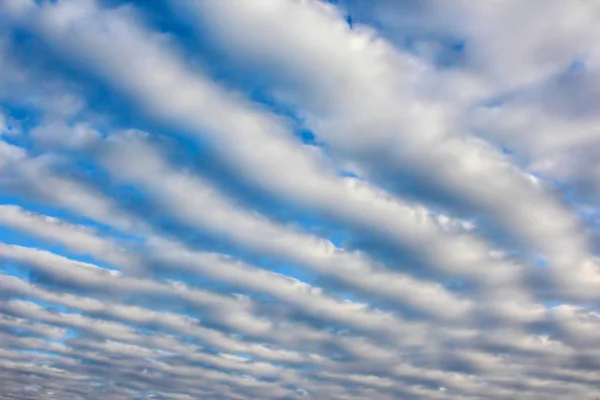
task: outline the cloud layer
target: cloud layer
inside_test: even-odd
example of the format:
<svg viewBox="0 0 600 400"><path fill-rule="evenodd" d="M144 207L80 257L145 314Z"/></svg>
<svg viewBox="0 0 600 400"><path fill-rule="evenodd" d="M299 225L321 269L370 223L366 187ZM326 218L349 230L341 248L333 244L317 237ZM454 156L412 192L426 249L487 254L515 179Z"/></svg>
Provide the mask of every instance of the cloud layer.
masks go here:
<svg viewBox="0 0 600 400"><path fill-rule="evenodd" d="M593 397L600 389L600 246L600 165L597 155L600 144L596 107L600 105L598 29L600 8L590 1L449 1L189 0L133 1L71 0L4 0L0 8L0 399L317 399L321 400L398 399L568 399Z"/></svg>

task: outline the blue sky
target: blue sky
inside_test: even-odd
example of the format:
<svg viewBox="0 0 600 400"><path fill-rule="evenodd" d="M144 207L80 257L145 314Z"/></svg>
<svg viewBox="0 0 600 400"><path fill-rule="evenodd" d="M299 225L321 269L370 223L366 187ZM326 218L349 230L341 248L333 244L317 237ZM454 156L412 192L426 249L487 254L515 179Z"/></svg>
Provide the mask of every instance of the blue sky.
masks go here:
<svg viewBox="0 0 600 400"><path fill-rule="evenodd" d="M3 399L317 399L321 400L404 399L584 399L600 390L600 263L598 241L600 193L599 76L598 5L588 1L474 2L470 1L168 0L153 1L101 0L5 0L0 3L0 379Z"/></svg>

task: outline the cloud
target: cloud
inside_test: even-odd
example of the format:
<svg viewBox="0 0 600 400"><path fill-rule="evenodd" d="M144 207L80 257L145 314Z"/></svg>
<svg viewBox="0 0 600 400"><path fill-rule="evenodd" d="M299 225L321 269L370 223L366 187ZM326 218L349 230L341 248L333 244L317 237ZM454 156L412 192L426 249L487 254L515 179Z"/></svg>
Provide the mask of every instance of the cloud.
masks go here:
<svg viewBox="0 0 600 400"><path fill-rule="evenodd" d="M77 125L71 129L60 122L50 122L46 124L35 128L30 133L33 139L43 146L48 147L64 147L70 149L83 149L92 145L99 139L100 135L97 131L84 125Z"/></svg>
<svg viewBox="0 0 600 400"><path fill-rule="evenodd" d="M1 205L0 210L0 224L42 239L52 243L60 243L74 253L89 255L123 269L133 269L137 260L127 256L122 248L110 238L100 236L96 229L69 223L54 217L50 217L30 212L16 205Z"/></svg>
<svg viewBox="0 0 600 400"><path fill-rule="evenodd" d="M334 176L335 171L326 168L321 154L296 143L279 120L216 86L205 76L187 67L167 48L127 15L126 10L108 11L97 10L89 3L76 12L64 12L65 18L80 16L79 23L96 14L106 19L108 24L116 24L112 31L124 48L112 46L105 36L98 42L87 24L85 30L93 36L88 38L84 35L72 46L59 48L67 53L78 46L98 45L96 54L107 53L103 63L87 60L92 70L122 90L155 118L185 131L191 131L193 136L208 140L245 179L275 195L300 203L358 229L366 229L387 238L394 246L410 246L414 250L419 249L412 242L430 241L436 246L417 251L423 258L437 250L446 253L446 246L463 247L466 253L453 252L458 259L434 257L433 264L452 273L465 272L464 258L487 258L484 254L470 255L466 243L448 243L433 218L421 217L426 210L422 207L413 207L397 198L391 198L369 184ZM117 60L129 51L136 51L135 60L149 66L160 53L161 65L169 79L157 81L151 75L138 72L135 76ZM59 21L60 8L41 9L39 17L48 16L48 35L57 39L64 36ZM303 177L303 179L283 179L279 171ZM174 109L174 100L186 103L184 107ZM479 243L470 243L471 251L482 248ZM129 27L124 32L118 27L127 22ZM208 106L204 97L213 99ZM448 264L438 265L443 259ZM71 7L67 1L63 7ZM224 120L232 126L223 125ZM469 273L475 273L474 267Z"/></svg>
<svg viewBox="0 0 600 400"><path fill-rule="evenodd" d="M477 4L463 0L398 2L259 0L253 2L176 0L166 3L6 0L0 8L0 104L0 381L7 382L0 399L24 398L123 399L532 399L569 399L593 395L600 366L599 316L600 260L597 247L599 177L597 119L597 7L589 2L497 2Z"/></svg>
<svg viewBox="0 0 600 400"><path fill-rule="evenodd" d="M455 121L458 113L450 99L432 99L428 83L428 78L436 73L410 55L401 53L373 34L368 27L348 27L334 8L308 3L285 2L271 2L274 12L265 12L268 8L245 6L230 7L226 2L215 4L208 2L186 3L191 11L196 10L199 17L209 29L232 56L249 57L260 66L277 71L285 84L272 87L275 95L280 91L288 93L298 86L309 92L304 96L284 99L308 111L307 123L342 159L357 163L368 176L378 181L395 179L399 176L422 187L431 187L438 199L445 197L485 212L511 234L516 234L560 265L581 263L590 256L587 243L579 236L580 226L577 221L543 185L512 165L500 151L473 137L465 137L462 126ZM320 70L296 70L283 48L313 62L303 64ZM293 23L283 23L281 16L287 13L297 15ZM252 35L237 34L243 30L252 31ZM319 41L309 35L328 38ZM279 30L277 35L270 34L275 27Z"/></svg>

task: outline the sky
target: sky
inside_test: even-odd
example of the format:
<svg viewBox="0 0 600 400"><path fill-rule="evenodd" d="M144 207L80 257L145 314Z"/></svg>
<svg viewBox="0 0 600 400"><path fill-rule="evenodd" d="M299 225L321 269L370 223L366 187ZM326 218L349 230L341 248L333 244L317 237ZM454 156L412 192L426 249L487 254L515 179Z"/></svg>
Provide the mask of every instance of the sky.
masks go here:
<svg viewBox="0 0 600 400"><path fill-rule="evenodd" d="M585 0L251 0L1 0L0 5L0 400L52 399L119 400L332 400L593 399L600 395L600 32L600 2Z"/></svg>

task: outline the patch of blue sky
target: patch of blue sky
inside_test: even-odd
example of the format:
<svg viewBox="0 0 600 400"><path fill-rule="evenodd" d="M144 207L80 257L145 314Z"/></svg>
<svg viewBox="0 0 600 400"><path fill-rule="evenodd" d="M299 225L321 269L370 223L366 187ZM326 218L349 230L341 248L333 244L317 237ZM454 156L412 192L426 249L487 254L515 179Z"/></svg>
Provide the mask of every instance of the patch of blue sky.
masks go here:
<svg viewBox="0 0 600 400"><path fill-rule="evenodd" d="M292 134L300 140L303 144L320 148L321 150L326 152L328 148L327 144L319 140L316 133L307 127L305 117L293 104L286 104L272 95L270 87L266 84L262 87L258 87L248 88L248 98L256 104L259 104L265 108L267 112L282 117L284 122L288 124L291 129Z"/></svg>
<svg viewBox="0 0 600 400"><path fill-rule="evenodd" d="M105 8L110 8L114 9L125 6L128 7L134 6L138 12L155 31L172 33L184 37L191 36L191 32L185 28L182 24L178 23L176 16L172 13L167 1L163 0L100 0L97 2Z"/></svg>
<svg viewBox="0 0 600 400"><path fill-rule="evenodd" d="M26 90L33 89L32 94L21 96L14 96L3 99L11 103L10 107L15 113L15 118L25 120L30 126L40 121L44 113L39 106L46 105L52 105L38 95L48 89L63 89L72 94L74 89L81 89L78 85L70 82L66 78L77 78L78 70L58 56L48 47L46 43L30 33L17 30L18 33L10 36L7 43L11 51L10 56L14 62L23 69L24 82L19 81L18 84L30 85L29 89L18 86L14 89ZM63 115L72 115L73 108L65 111L69 111ZM25 119L24 112L30 114ZM57 91L52 94L63 94Z"/></svg>
<svg viewBox="0 0 600 400"><path fill-rule="evenodd" d="M534 256L534 265L541 268L544 268L548 266L548 259L542 255L538 255Z"/></svg>
<svg viewBox="0 0 600 400"><path fill-rule="evenodd" d="M580 73L585 72L586 68L586 64L585 60L582 60L579 59L572 61L567 68L566 74L576 74Z"/></svg>
<svg viewBox="0 0 600 400"><path fill-rule="evenodd" d="M23 147L27 149L30 147L30 141L25 142L23 136L19 133L28 131L32 128L39 125L43 118L43 114L40 110L25 103L14 100L9 100L5 99L0 102L0 111L8 120L8 124L12 131L12 134L2 136L3 140L9 143Z"/></svg>
<svg viewBox="0 0 600 400"><path fill-rule="evenodd" d="M516 152L509 147L505 145L501 146L501 148L502 154L508 155L512 155Z"/></svg>
<svg viewBox="0 0 600 400"><path fill-rule="evenodd" d="M0 225L0 242L7 244L12 244L26 247L35 248L45 248L52 247L52 245L49 245L45 242L36 238L36 237L28 235L18 230L12 229L12 228Z"/></svg>
<svg viewBox="0 0 600 400"><path fill-rule="evenodd" d="M43 349L22 349L18 351L20 352L20 353L34 356L39 355L51 355L55 354L51 352ZM34 363L43 363L47 361L46 359L41 359L33 358L31 361Z"/></svg>
<svg viewBox="0 0 600 400"><path fill-rule="evenodd" d="M316 280L316 274L307 269L298 267L291 264L285 263L281 263L277 268L273 268L273 272L295 279L301 282L309 284L313 284Z"/></svg>
<svg viewBox="0 0 600 400"><path fill-rule="evenodd" d="M340 296L342 299L351 302L356 302L357 300L356 296L354 294L350 293L341 293Z"/></svg>
<svg viewBox="0 0 600 400"><path fill-rule="evenodd" d="M560 180L552 180L552 184L556 191L561 194L562 200L573 209L578 216L580 218L593 229L597 229L599 220L597 220L598 214L597 209L591 206L593 203L589 203L590 198L586 196L585 189Z"/></svg>
<svg viewBox="0 0 600 400"><path fill-rule="evenodd" d="M68 340L77 337L79 334L77 330L73 328L67 328L65 334L63 337L63 340Z"/></svg>
<svg viewBox="0 0 600 400"><path fill-rule="evenodd" d="M23 280L29 280L30 274L29 269L23 266L9 261L4 260L0 262L0 271L3 275L12 276L19 278Z"/></svg>
<svg viewBox="0 0 600 400"><path fill-rule="evenodd" d="M38 38L29 35L26 39L30 46L34 48L30 51L19 51L16 55L19 62L33 72L32 76L42 77L48 77L48 81L55 87L57 95L65 94L73 96L81 96L80 101L85 97L85 102L81 104L68 104L69 109L62 110L67 118L66 122L71 123L86 118L93 118L96 125L103 127L109 127L114 125L133 126L138 118L137 110L127 98L119 94L118 89L107 85L106 82L80 63L70 63L69 60L57 54ZM12 106L20 111L29 113L30 117L26 118L30 128L40 123L45 113L38 108L42 106L34 101L28 101L27 96L24 102ZM22 48L23 44L18 42L17 47Z"/></svg>
<svg viewBox="0 0 600 400"><path fill-rule="evenodd" d="M582 198L580 198L577 188L572 186L573 185L568 182L563 181L554 179L552 182L555 187L560 190L563 196L564 201L571 206L576 206L583 203Z"/></svg>
<svg viewBox="0 0 600 400"><path fill-rule="evenodd" d="M339 176L342 177L360 179L358 180L363 180L360 176L353 172L345 170L343 170L339 172Z"/></svg>
<svg viewBox="0 0 600 400"><path fill-rule="evenodd" d="M447 35L442 35L438 33L425 33L422 32L405 35L403 42L403 48L410 53L423 58L439 68L451 68L461 66L467 62L466 58L467 42L463 39Z"/></svg>
<svg viewBox="0 0 600 400"><path fill-rule="evenodd" d="M550 309L564 305L566 303L563 301L546 301L548 302L544 302L544 306L549 309Z"/></svg>
<svg viewBox="0 0 600 400"><path fill-rule="evenodd" d="M299 111L289 104L285 104L278 100L271 94L268 86L268 82L265 82L265 85L256 85L249 89L248 96L252 101L263 106L271 112L287 119L289 123L297 124L301 124L304 122L304 118L299 112Z"/></svg>
<svg viewBox="0 0 600 400"><path fill-rule="evenodd" d="M197 346L207 353L213 354L217 354L219 352L218 351L210 347L206 347L205 345L199 343L197 339L195 337L184 335L180 335L179 340L184 344L193 345Z"/></svg>
<svg viewBox="0 0 600 400"><path fill-rule="evenodd" d="M330 231L329 235L327 235L327 239L331 241L336 247L341 248L345 248L346 246L351 240L353 236L350 230L346 230L338 229Z"/></svg>

